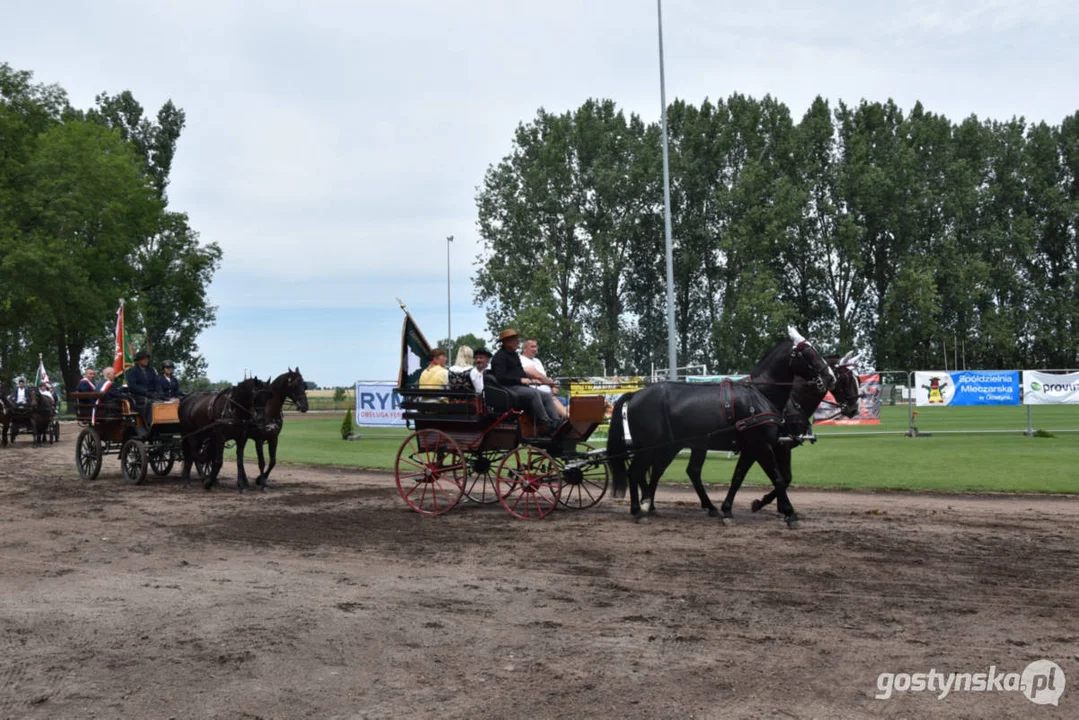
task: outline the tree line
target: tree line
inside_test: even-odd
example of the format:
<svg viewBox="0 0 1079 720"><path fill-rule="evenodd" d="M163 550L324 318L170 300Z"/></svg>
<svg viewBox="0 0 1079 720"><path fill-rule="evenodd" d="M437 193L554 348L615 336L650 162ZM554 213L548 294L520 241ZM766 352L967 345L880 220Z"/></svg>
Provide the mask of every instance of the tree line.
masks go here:
<svg viewBox="0 0 1079 720"><path fill-rule="evenodd" d="M1079 112L1056 125L968 118L956 123L917 104L906 113L892 101L831 104L819 96L797 123L782 101L738 95L694 105L676 100L668 110L675 309L679 365L705 363L712 372L746 371L792 323L828 350L863 349L878 369L940 368L960 343L968 368L1077 367L1079 357ZM611 100L589 100L575 110L557 115L540 109L534 119L515 128L511 153L487 170L476 197L482 249L474 278L474 300L485 307L490 331L511 325L540 339L550 368L558 374L639 373L668 366L660 125L620 111Z"/></svg>
<svg viewBox="0 0 1079 720"><path fill-rule="evenodd" d="M120 298L126 298L125 320L129 330L142 334L157 363L171 358L189 379L205 375L205 360L198 354L197 335L215 321L215 308L206 301L206 290L223 256L216 243L202 243L184 213L169 210L167 192L176 145L185 124L184 111L168 101L151 117L129 92L97 95L94 108L74 109L60 86L34 83L32 73L0 63L0 371L4 378L36 369L39 352L51 374L61 374L66 388L75 388L83 362L99 367L112 364L116 312Z"/></svg>

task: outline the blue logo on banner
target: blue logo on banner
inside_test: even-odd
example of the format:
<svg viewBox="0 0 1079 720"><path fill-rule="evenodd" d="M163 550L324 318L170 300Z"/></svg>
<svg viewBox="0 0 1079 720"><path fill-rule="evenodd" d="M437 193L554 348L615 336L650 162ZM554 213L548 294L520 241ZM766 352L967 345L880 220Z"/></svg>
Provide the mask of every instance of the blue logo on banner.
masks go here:
<svg viewBox="0 0 1079 720"><path fill-rule="evenodd" d="M955 406L970 405L1018 405L1020 401L1020 371L964 371L950 373L955 389L949 405Z"/></svg>

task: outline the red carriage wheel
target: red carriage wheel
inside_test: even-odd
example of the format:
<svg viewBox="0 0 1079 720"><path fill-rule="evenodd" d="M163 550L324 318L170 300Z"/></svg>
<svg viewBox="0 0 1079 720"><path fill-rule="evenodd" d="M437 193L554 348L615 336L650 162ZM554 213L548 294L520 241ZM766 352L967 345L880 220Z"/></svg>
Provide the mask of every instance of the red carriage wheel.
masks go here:
<svg viewBox="0 0 1079 720"><path fill-rule="evenodd" d="M519 446L508 453L501 463L496 480L496 487L500 502L515 517L532 520L544 517L557 506L561 487L561 468L551 456L541 449L529 446Z"/></svg>
<svg viewBox="0 0 1079 720"><path fill-rule="evenodd" d="M395 464L396 483L401 496L412 509L422 514L437 515L445 512L458 503L464 491L467 474L465 460L456 442L445 433L438 430L428 429L415 432L404 441L398 452Z"/></svg>
<svg viewBox="0 0 1079 720"><path fill-rule="evenodd" d="M594 506L605 496L609 482L609 470L605 461L581 465L577 465L572 461L563 463L562 477L563 485L559 498L560 504L570 509L586 509ZM585 454L591 453L594 449L592 445L582 443L577 447Z"/></svg>

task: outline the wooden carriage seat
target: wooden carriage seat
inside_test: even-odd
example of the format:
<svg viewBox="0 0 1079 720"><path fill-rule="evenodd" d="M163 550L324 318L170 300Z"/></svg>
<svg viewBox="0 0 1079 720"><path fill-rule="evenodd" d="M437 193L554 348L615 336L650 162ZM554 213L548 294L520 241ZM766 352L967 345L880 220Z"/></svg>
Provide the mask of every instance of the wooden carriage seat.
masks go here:
<svg viewBox="0 0 1079 720"><path fill-rule="evenodd" d="M159 424L174 424L179 422L178 414L179 406L179 402L168 402L166 403L156 403L152 405L152 422L154 425Z"/></svg>

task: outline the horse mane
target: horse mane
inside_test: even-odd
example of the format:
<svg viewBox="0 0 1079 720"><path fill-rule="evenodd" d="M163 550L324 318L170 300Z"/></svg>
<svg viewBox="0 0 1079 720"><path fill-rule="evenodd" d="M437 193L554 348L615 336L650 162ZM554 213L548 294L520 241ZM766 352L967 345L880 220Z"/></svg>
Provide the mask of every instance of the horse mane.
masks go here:
<svg viewBox="0 0 1079 720"><path fill-rule="evenodd" d="M756 377L775 364L777 359L781 356L789 355L794 346L794 341L788 337L784 339L770 351L754 366L750 372L750 377Z"/></svg>

